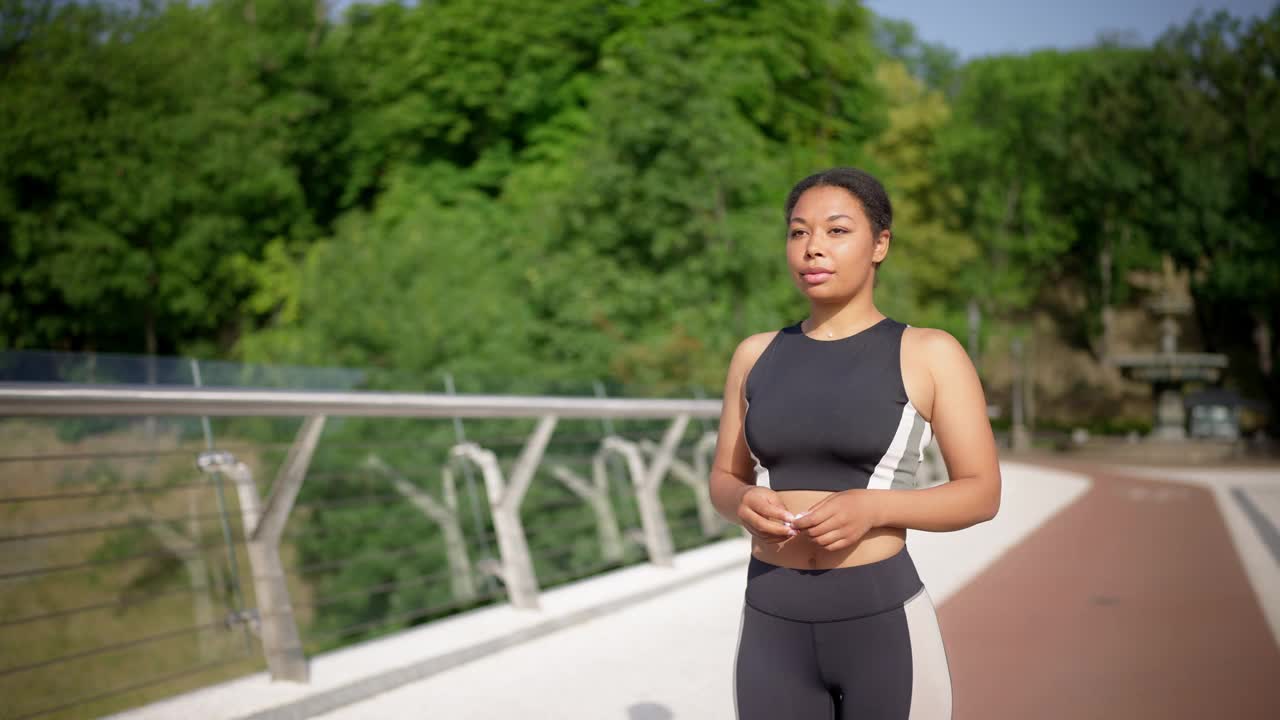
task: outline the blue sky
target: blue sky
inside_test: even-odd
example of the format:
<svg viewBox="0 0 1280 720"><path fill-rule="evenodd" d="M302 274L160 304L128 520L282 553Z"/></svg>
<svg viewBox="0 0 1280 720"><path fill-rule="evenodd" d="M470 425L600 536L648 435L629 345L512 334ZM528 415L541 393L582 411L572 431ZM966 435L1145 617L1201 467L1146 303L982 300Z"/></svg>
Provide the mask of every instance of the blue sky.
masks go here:
<svg viewBox="0 0 1280 720"><path fill-rule="evenodd" d="M1266 15L1275 4L1273 0L886 0L866 0L865 5L881 16L911 21L922 40L944 45L957 51L962 59L994 53L1021 52L1044 48L1072 48L1092 44L1102 31L1130 31L1144 44L1152 43L1169 25L1185 23L1198 7L1210 12L1222 9L1242 18Z"/></svg>
<svg viewBox="0 0 1280 720"><path fill-rule="evenodd" d="M962 59L1003 52L1023 52L1044 48L1069 49L1093 44L1100 33L1113 31L1130 32L1142 43L1149 44L1171 25L1185 23L1198 8L1206 11L1227 10L1239 17L1255 17L1267 14L1278 0L864 0L864 4L879 15L911 21L923 40L944 45L958 52ZM331 12L339 13L354 0L329 0Z"/></svg>

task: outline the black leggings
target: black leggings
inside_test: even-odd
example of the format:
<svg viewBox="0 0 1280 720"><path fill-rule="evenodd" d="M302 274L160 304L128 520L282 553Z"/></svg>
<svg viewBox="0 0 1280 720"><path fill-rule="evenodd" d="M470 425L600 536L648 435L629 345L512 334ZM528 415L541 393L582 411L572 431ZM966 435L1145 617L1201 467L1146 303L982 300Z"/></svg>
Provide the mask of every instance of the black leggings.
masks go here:
<svg viewBox="0 0 1280 720"><path fill-rule="evenodd" d="M951 717L951 683L945 651L933 605L905 548L888 559L864 565L824 570L806 570L776 566L751 557L735 667L736 712L738 720L945 720Z"/></svg>

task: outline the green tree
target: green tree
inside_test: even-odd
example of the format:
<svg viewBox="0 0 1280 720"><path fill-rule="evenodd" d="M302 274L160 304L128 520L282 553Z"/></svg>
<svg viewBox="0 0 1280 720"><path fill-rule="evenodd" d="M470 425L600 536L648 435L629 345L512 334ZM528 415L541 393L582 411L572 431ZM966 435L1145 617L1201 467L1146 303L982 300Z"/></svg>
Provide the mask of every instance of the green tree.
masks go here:
<svg viewBox="0 0 1280 720"><path fill-rule="evenodd" d="M513 6L499 31L479 31L492 10L457 3L354 9L350 27L335 34L354 111L347 151L353 170L343 203L368 208L341 221L334 238L307 252L273 245L269 262L258 267L254 309L279 313L272 325L245 339L241 347L252 358L315 361L327 341L339 344L339 357L418 370L483 366L494 372L541 369L544 376L610 377L673 390L694 382L714 387L731 343L751 328L775 325L799 307L781 269L780 197L792 180L819 167L856 161L883 122L878 87L862 69L874 64L867 15L855 4L817 5L799 0L787 4L658 2L627 6L586 4L533 22L510 22L528 11ZM416 287L435 293L430 319L392 308L393 302L421 296ZM791 27L786 19L819 8L823 19L821 42ZM398 268L376 293L368 293L352 262L372 274L389 262ZM348 321L355 297L374 298L367 321ZM501 339L505 352L496 348L475 332ZM427 333L423 322L454 330ZM472 264L489 269L483 275L464 272Z"/></svg>
<svg viewBox="0 0 1280 720"><path fill-rule="evenodd" d="M651 3L635 6L621 31L608 39L584 112L563 115L544 147L534 147L537 157L566 157L565 147L573 148L571 171L556 175L561 190L552 196L541 235L545 248L560 248L548 266L548 277L580 273L574 284L546 281L532 298L550 346L627 381L678 387L690 381L715 386L729 350L741 335L777 325L800 309L783 271L781 197L792 181L822 166L860 161L864 144L884 122L877 87L862 69L872 64L868 17L854 4L770 3L724 3ZM816 12L822 34L802 33L787 19ZM518 173L512 187L530 187Z"/></svg>
<svg viewBox="0 0 1280 720"><path fill-rule="evenodd" d="M342 206L370 208L399 164L433 169L440 173L431 190L440 200L463 185L496 194L533 131L576 99L575 78L595 67L602 39L618 25L612 5L594 0L534 4L515 0L475 3L452 0L405 7L396 3L352 7L343 26L335 35L333 53L343 59L337 71L344 105L350 115L350 131L339 145L349 168L342 196Z"/></svg>
<svg viewBox="0 0 1280 720"><path fill-rule="evenodd" d="M959 283L990 314L1011 318L1025 312L1054 272L1059 257L1073 242L1073 231L1060 211L1057 170L1067 161L1065 101L1074 71L1091 56L1085 52L1072 54L1044 51L1024 56L992 57L969 62L962 70L951 122L939 136L938 175L961 190L947 209L955 226L966 230L982 247L976 262L958 277Z"/></svg>
<svg viewBox="0 0 1280 720"><path fill-rule="evenodd" d="M1198 17L1166 34L1155 48L1148 69L1169 100L1159 119L1170 151L1153 158L1165 212L1152 215L1152 234L1182 266L1192 269L1201 330L1212 345L1233 355L1233 374L1269 395L1273 407L1280 406L1280 372L1274 364L1280 308L1280 162L1280 86L1274 71L1280 56L1280 7L1266 17L1244 22L1225 13Z"/></svg>
<svg viewBox="0 0 1280 720"><path fill-rule="evenodd" d="M952 91L961 63L955 51L939 44L929 43L920 39L914 27L907 21L883 17L875 17L874 32L876 44L887 57L902 64L908 72L930 88L948 93Z"/></svg>
<svg viewBox="0 0 1280 720"><path fill-rule="evenodd" d="M233 329L245 282L232 268L236 255L256 256L266 240L293 232L305 208L296 177L284 160L278 135L255 114L260 89L237 71L235 47L238 28L219 23L210 9L171 4L127 14L96 7L66 6L24 45L20 58L4 75L6 102L0 112L0 219L6 254L0 274L0 334L9 347L108 348L118 350L173 351L180 343Z"/></svg>
<svg viewBox="0 0 1280 720"><path fill-rule="evenodd" d="M877 66L876 79L885 89L889 124L870 146L870 154L877 172L883 167L882 175L894 205L893 243L890 258L878 269L878 282L886 288L878 294L884 311L893 316L912 319L913 324L942 326L959 335L964 331L963 309L968 298L955 283L955 277L977 259L978 246L964 228L949 225L948 209L960 202L960 187L937 173L940 131L951 121L951 111L940 91L930 88L910 74L905 64L889 60Z"/></svg>
<svg viewBox="0 0 1280 720"><path fill-rule="evenodd" d="M411 170L405 170L392 181L373 212L350 212L339 222L334 236L311 245L299 262L274 245L265 264L245 266L256 274L258 290L252 299L258 309L279 311L272 325L243 338L241 350L246 358L333 364L420 373L447 369L462 375L511 376L535 374L537 356L528 354L531 327L521 293L520 273L535 263L522 250L518 225L492 200L474 191L447 206L434 202Z"/></svg>

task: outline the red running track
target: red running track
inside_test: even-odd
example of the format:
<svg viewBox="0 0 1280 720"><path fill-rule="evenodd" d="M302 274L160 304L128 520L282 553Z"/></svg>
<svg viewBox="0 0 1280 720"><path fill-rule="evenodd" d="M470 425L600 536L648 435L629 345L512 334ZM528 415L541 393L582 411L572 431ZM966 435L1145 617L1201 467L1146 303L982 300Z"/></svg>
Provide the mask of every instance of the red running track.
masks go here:
<svg viewBox="0 0 1280 720"><path fill-rule="evenodd" d="M1273 720L1280 718L1280 654L1210 491L1195 486L1131 478L1078 466L1064 467L1093 478L1091 489L954 595L938 610L952 670L956 720L1139 718L1219 718Z"/></svg>

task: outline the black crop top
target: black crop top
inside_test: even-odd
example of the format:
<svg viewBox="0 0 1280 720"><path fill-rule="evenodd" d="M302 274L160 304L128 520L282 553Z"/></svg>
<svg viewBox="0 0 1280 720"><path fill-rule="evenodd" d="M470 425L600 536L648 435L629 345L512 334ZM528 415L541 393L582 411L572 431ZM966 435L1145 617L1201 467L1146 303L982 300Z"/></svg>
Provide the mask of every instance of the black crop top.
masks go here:
<svg viewBox="0 0 1280 720"><path fill-rule="evenodd" d="M901 375L900 353L901 339L907 325L887 318L847 338L825 341L808 338L797 323L778 332L747 375L744 391L747 405L743 431L756 466L757 483L778 490L908 489L917 487L916 473L931 438L931 428L908 399Z"/></svg>

